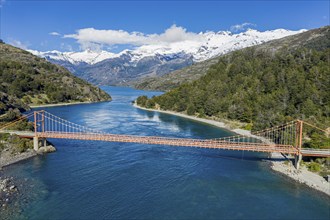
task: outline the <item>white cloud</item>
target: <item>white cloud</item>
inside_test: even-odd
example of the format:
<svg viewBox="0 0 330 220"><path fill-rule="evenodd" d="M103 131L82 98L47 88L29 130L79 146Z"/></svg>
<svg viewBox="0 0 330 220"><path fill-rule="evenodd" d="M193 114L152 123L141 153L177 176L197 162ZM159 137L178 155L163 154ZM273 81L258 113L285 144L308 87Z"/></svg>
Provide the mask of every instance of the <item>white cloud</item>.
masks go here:
<svg viewBox="0 0 330 220"><path fill-rule="evenodd" d="M56 36L60 36L61 34L57 32L50 32L49 35Z"/></svg>
<svg viewBox="0 0 330 220"><path fill-rule="evenodd" d="M239 24L234 25L230 27L230 31L235 32L246 30L247 27L254 27L257 25L252 23L246 22L245 23Z"/></svg>
<svg viewBox="0 0 330 220"><path fill-rule="evenodd" d="M176 25L172 25L171 27L166 30L165 31L163 34L158 35L154 34L149 36L154 38L154 40L169 43L185 41L199 41L204 39L203 36L200 35L195 33L189 32L187 32L185 28L181 27L177 27Z"/></svg>
<svg viewBox="0 0 330 220"><path fill-rule="evenodd" d="M188 41L205 41L205 37L203 35L191 32L187 32L185 28L179 26L173 25L164 31L164 33L158 34L146 34L139 32L129 32L122 30L99 30L92 28L88 28L77 30L77 34L70 34L64 35L64 38L71 38L75 39L80 43L82 48L91 47L99 47L105 45L111 46L114 45L132 45L136 46L149 45L157 45L161 44L164 45L181 42Z"/></svg>
<svg viewBox="0 0 330 220"><path fill-rule="evenodd" d="M9 43L9 44L22 49L27 50L30 45L28 42L24 43L18 40L12 39L10 39L8 43Z"/></svg>
<svg viewBox="0 0 330 220"><path fill-rule="evenodd" d="M86 41L88 42L84 42L80 43L80 49L83 50L87 50L89 49L93 51L101 51L104 45L105 44L90 42Z"/></svg>

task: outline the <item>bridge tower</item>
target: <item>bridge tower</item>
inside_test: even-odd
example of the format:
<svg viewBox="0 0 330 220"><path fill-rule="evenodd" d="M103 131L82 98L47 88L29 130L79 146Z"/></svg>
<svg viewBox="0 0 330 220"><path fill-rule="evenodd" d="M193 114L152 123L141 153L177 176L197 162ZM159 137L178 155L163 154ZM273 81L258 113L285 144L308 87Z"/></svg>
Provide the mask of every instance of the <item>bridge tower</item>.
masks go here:
<svg viewBox="0 0 330 220"><path fill-rule="evenodd" d="M45 133L45 114L44 110L40 110L42 111L34 111L34 132L35 134L33 138L34 150L37 151L38 151L39 147L39 138L37 134L38 132L38 126L39 126L38 122L41 122L41 132ZM42 141L42 145L45 146L46 146L46 138L43 138Z"/></svg>
<svg viewBox="0 0 330 220"><path fill-rule="evenodd" d="M301 147L302 149L302 143L303 127L303 121L299 120L297 120L296 127L296 148L298 149L298 153L299 154L295 155L294 165L296 169L299 169L301 160L302 160Z"/></svg>

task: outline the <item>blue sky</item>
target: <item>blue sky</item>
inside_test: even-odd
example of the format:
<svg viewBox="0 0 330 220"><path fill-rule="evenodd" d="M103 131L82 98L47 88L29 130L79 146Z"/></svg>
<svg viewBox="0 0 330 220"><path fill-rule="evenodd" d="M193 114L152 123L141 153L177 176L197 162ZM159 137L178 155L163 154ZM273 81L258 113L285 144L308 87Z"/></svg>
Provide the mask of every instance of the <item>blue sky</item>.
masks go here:
<svg viewBox="0 0 330 220"><path fill-rule="evenodd" d="M98 43L113 51L120 50L124 48L140 45L143 38L139 35L148 36L154 34L160 35L169 28L174 32L196 33L208 31L219 31L223 30L242 31L246 28L252 28L262 31L283 28L292 30L317 28L322 26L329 25L329 1L195 1L62 1L25 1L1 0L0 17L1 21L0 32L0 38L6 42L25 48L34 49L43 51L56 49L62 51L72 50L76 51L82 49L82 41L86 42L86 38L91 37L95 34L107 34L114 39L109 41L101 39ZM141 39L135 43L137 37ZM138 32L135 36L133 32Z"/></svg>

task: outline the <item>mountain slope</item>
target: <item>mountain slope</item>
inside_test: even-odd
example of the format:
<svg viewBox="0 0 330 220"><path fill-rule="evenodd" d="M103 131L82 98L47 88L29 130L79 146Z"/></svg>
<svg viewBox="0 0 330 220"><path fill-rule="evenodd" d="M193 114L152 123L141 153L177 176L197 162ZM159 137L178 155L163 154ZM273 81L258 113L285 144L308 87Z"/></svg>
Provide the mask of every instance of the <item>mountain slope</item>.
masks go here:
<svg viewBox="0 0 330 220"><path fill-rule="evenodd" d="M152 77L146 78L134 83L134 87L144 90L158 90L167 91L176 87L184 83L191 82L198 79L207 73L208 68L214 64L218 61L219 57L217 57L193 65L185 68L174 71L170 73L165 76L157 77ZM261 50L267 49L275 51L285 47L288 49L291 48L291 49L302 46L315 48L315 49L324 47L329 43L330 39L324 39L323 35L325 34L323 29L316 29L308 31L302 33L274 40L255 46L255 48Z"/></svg>
<svg viewBox="0 0 330 220"><path fill-rule="evenodd" d="M205 76L193 82L182 85L168 92L161 96L150 99L140 97L137 101L139 105L167 110L172 110L202 117L210 117L237 120L251 124L255 130L273 126L277 124L299 118L312 120L316 123L324 124L330 127L330 73L329 69L330 55L330 25L323 28L312 30L302 34L276 42L240 50L221 57L218 62L210 67Z"/></svg>
<svg viewBox="0 0 330 220"><path fill-rule="evenodd" d="M74 76L64 68L50 63L44 59L35 56L28 52L0 42L0 115L11 109L18 109L20 112L28 109L30 104L43 104L65 102L89 101L94 102L98 101L111 100L111 98L108 94L96 87Z"/></svg>
<svg viewBox="0 0 330 220"><path fill-rule="evenodd" d="M76 75L95 84L112 85L131 85L136 81L149 77L161 76L173 71L177 70L195 63L201 62L226 53L239 49L263 43L272 40L303 32L306 30L294 31L280 29L262 32L251 30L237 34L233 34L227 31L199 33L196 40L192 40L180 42L173 42L168 44L148 45L144 45L131 50L125 50L116 54L104 51L62 52L54 51L46 52L30 51L36 55L43 57L52 62L66 67Z"/></svg>
<svg viewBox="0 0 330 220"><path fill-rule="evenodd" d="M193 64L193 65L176 70L165 75L152 77L146 77L134 82L133 85L135 88L143 90L150 90L167 91L177 87L184 83L191 82L198 79L202 76L206 74L207 70L213 65L217 63L219 58L217 57L211 59Z"/></svg>
<svg viewBox="0 0 330 220"><path fill-rule="evenodd" d="M96 84L119 85L127 86L132 84L132 82L140 79L145 77L149 77L160 76L172 71L178 69L191 65L193 61L191 56L186 54L177 54L174 56L154 55L156 56L145 57L139 60L134 64L132 64L132 57L130 54L126 55L126 54L116 58L105 60L94 65L90 66L81 66L76 68L75 74L80 77L92 83Z"/></svg>

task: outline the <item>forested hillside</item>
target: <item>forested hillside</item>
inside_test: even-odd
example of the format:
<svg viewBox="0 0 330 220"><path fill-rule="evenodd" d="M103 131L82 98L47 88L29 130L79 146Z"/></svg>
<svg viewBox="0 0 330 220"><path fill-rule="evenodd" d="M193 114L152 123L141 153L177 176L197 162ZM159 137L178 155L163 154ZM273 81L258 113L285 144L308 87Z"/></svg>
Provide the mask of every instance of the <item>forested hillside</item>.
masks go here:
<svg viewBox="0 0 330 220"><path fill-rule="evenodd" d="M106 93L100 89L74 76L64 68L50 63L44 59L35 56L28 52L0 42L0 115L11 109L21 111L28 109L30 104L46 104L68 102L82 102L89 101L94 102L98 101L111 100L111 97Z"/></svg>
<svg viewBox="0 0 330 220"><path fill-rule="evenodd" d="M249 123L253 130L274 126L297 118L304 119L330 127L330 72L329 68L330 58L330 26L317 30L317 36L312 39L306 39L302 38L294 44L288 45L261 46L243 49L221 57L217 63L209 68L206 75L193 82L184 84L179 87L168 92L161 96L148 99L139 96L138 104L146 107L185 112L190 115L197 115L201 117L213 117L234 120Z"/></svg>

